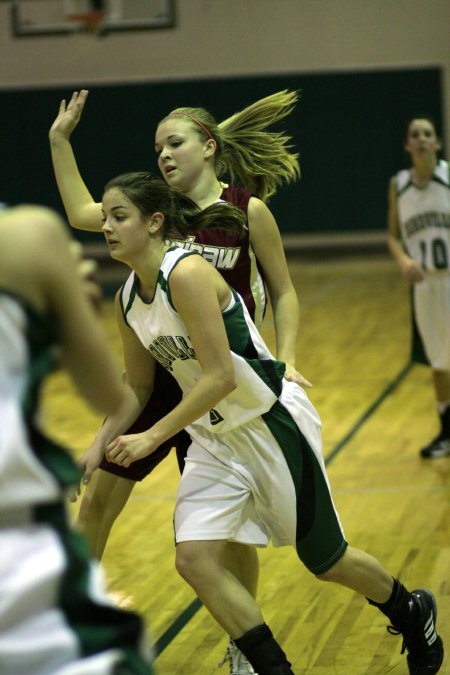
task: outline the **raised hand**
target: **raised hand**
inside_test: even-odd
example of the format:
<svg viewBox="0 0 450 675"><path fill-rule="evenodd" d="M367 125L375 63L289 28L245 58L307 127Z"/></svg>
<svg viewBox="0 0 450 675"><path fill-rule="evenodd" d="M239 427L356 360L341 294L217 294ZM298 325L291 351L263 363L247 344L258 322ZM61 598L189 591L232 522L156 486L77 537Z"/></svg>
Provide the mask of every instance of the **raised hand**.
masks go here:
<svg viewBox="0 0 450 675"><path fill-rule="evenodd" d="M50 129L49 136L51 141L60 138L69 140L72 133L80 121L81 117L88 95L88 90L82 90L79 92L74 92L67 106L64 98L60 103L59 112Z"/></svg>

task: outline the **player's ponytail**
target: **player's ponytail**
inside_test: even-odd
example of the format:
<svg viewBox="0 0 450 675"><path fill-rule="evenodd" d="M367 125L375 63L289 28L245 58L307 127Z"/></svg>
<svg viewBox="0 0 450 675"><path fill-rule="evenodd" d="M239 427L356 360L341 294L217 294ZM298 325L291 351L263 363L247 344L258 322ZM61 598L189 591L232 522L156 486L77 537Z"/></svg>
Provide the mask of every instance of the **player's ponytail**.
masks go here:
<svg viewBox="0 0 450 675"><path fill-rule="evenodd" d="M259 100L218 124L214 118L207 110L200 108L182 107L172 111L168 117L179 115L188 120L203 140L214 139L217 145L215 157L215 169L218 177L228 175L232 182L239 182L248 190L264 201L270 197L282 183L296 180L301 175L297 152L292 152L291 136L281 131L268 131L267 128L283 119L291 113L300 97L297 91L283 90Z"/></svg>
<svg viewBox="0 0 450 675"><path fill-rule="evenodd" d="M232 181L239 178L248 190L265 201L271 196L282 183L296 180L300 175L300 168L298 160L298 153L292 152L291 137L282 131L268 131L266 128L290 115L298 100L299 92L284 90L259 100L218 124L223 152L223 159Z"/></svg>
<svg viewBox="0 0 450 675"><path fill-rule="evenodd" d="M226 202L218 202L208 207L201 211L192 212L191 208L183 209L183 201L188 199L180 193L178 194L181 209L178 213L178 218L174 219L173 224L177 231L184 236L190 231L197 231L209 228L228 230L237 233L242 233L245 226L245 216L242 210ZM169 228L166 228L166 235L170 237L175 238L174 234L171 234Z"/></svg>

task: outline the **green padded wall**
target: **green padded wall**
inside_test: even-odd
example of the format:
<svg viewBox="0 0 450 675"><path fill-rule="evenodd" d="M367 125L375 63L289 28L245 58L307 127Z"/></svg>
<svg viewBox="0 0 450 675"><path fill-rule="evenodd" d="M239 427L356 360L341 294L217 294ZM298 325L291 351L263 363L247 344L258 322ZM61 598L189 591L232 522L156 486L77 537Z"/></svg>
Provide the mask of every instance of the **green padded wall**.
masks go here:
<svg viewBox="0 0 450 675"><path fill-rule="evenodd" d="M157 171L153 132L159 119L173 108L182 105L207 107L219 121L259 98L284 88L302 90L302 98L296 110L284 123L301 155L302 178L298 183L282 189L269 203L283 232L336 232L340 230L371 230L385 227L387 186L390 175L408 163L401 146L406 118L418 112L431 114L440 126L442 118L442 75L438 66L420 69L367 70L346 72L278 75L105 85L92 85L84 116L73 138L81 173L96 199L100 199L103 186L109 178L125 171L149 169ZM0 201L44 203L63 212L52 173L48 143L48 129L57 111L60 98L71 96L72 86L53 88L0 90L3 159L1 173ZM89 240L98 236L79 233L80 239Z"/></svg>

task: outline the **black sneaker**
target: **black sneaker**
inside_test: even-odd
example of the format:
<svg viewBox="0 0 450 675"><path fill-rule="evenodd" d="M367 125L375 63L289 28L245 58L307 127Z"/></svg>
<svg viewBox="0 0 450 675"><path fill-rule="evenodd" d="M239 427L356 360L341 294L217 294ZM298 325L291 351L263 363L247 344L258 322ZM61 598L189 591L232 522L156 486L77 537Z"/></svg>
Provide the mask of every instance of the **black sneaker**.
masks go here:
<svg viewBox="0 0 450 675"><path fill-rule="evenodd" d="M433 458L437 458L446 456L450 456L450 438L446 437L441 433L426 446L420 450L421 457L426 459Z"/></svg>
<svg viewBox="0 0 450 675"><path fill-rule="evenodd" d="M410 675L433 675L438 672L443 662L444 650L442 640L436 631L435 626L437 611L436 603L433 595L430 591L422 589L416 589L411 594L417 605L418 613L414 623L406 626L389 626L388 631L392 634L403 634L402 654L407 649L407 661Z"/></svg>

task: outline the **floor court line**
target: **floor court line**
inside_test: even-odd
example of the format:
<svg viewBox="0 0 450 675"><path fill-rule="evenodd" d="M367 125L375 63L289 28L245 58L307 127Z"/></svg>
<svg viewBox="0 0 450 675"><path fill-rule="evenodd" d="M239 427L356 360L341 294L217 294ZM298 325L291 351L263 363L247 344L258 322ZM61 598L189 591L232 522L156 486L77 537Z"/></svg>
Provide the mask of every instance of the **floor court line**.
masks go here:
<svg viewBox="0 0 450 675"><path fill-rule="evenodd" d="M412 367L412 363L408 362L397 375L385 388L381 393L358 419L347 433L335 446L330 452L325 459L325 464L328 465L341 451L363 425L373 414L381 404L395 389L406 376ZM156 642L154 646L154 650L156 657L170 644L202 606L201 601L196 597L173 622Z"/></svg>
<svg viewBox="0 0 450 675"><path fill-rule="evenodd" d="M366 422L382 403L395 389L398 385L405 377L411 369L413 364L409 361L373 402L354 424L347 434L339 441L325 459L325 465L328 465L339 453L353 437L362 426Z"/></svg>

